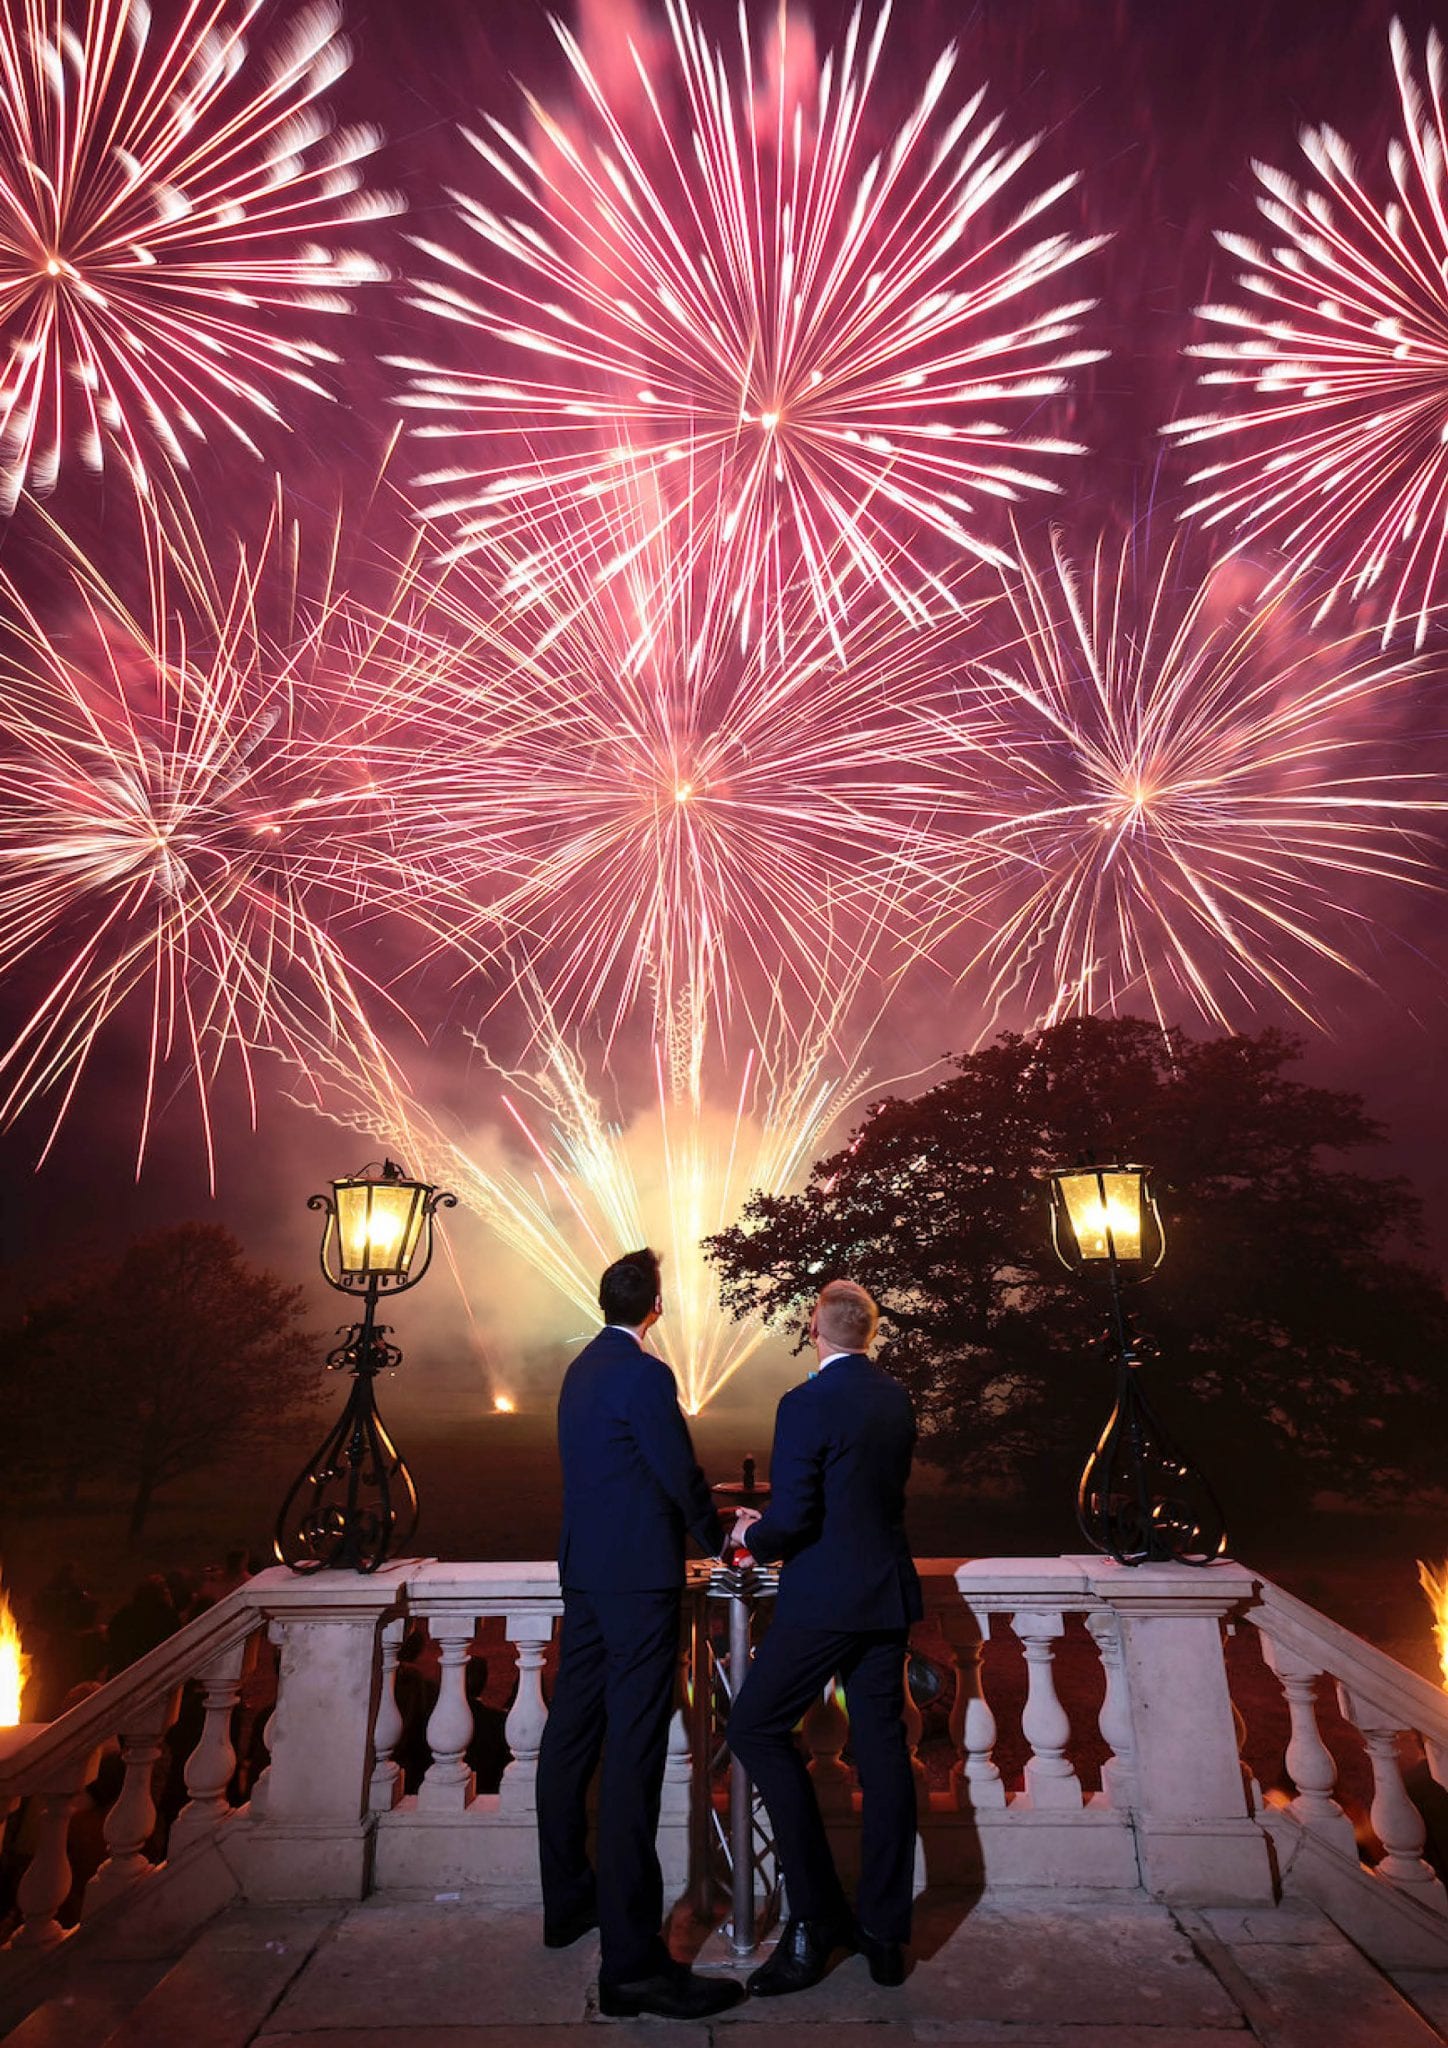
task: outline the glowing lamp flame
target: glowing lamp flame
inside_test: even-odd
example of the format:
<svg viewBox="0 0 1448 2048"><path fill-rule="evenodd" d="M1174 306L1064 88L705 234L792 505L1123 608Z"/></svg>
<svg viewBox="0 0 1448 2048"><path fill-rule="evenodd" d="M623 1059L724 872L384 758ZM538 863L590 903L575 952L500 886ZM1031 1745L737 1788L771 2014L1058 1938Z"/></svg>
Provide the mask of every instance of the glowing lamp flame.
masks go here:
<svg viewBox="0 0 1448 2048"><path fill-rule="evenodd" d="M374 1210L368 1221L366 1235L369 1250L380 1260L388 1259L398 1246L402 1235L404 1219L390 1212Z"/></svg>
<svg viewBox="0 0 1448 2048"><path fill-rule="evenodd" d="M1098 1202L1083 1208L1075 1219L1082 1256L1089 1259L1107 1258L1109 1245L1113 1242L1119 1249L1119 1256L1136 1257L1140 1234L1139 1217L1135 1207L1116 1200L1109 1200L1104 1204Z"/></svg>
<svg viewBox="0 0 1448 2048"><path fill-rule="evenodd" d="M500 1393L494 1396L493 1406L496 1413L503 1414L512 1414L516 1412L516 1404L514 1398L509 1395Z"/></svg>
<svg viewBox="0 0 1448 2048"><path fill-rule="evenodd" d="M9 1605L8 1596L0 1589L0 1727L12 1727L20 1724L22 1695L30 1673L31 1661L22 1649L20 1633Z"/></svg>
<svg viewBox="0 0 1448 2048"><path fill-rule="evenodd" d="M1448 1689L1448 1561L1437 1570L1420 1560L1418 1566L1420 1583L1434 1613L1434 1635L1437 1644L1444 1685Z"/></svg>

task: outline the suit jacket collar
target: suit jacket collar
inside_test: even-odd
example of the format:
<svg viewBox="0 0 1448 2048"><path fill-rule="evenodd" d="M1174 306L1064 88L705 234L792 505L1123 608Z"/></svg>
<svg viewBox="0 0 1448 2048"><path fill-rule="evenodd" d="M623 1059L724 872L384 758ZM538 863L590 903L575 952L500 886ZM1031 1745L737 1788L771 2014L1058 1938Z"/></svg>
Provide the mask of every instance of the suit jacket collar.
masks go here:
<svg viewBox="0 0 1448 2048"><path fill-rule="evenodd" d="M633 1352L649 1349L646 1341L638 1338L634 1332L622 1326L612 1325L602 1325L591 1341L594 1344L602 1343L608 1346Z"/></svg>

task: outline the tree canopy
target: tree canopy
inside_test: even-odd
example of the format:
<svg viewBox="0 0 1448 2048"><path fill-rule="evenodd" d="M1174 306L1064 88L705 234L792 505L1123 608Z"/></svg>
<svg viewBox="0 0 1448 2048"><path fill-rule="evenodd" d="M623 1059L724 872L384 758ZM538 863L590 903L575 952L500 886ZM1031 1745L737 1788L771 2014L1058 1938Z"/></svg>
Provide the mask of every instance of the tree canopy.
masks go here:
<svg viewBox="0 0 1448 2048"><path fill-rule="evenodd" d="M0 1353L0 1396L12 1421L15 1469L32 1494L58 1487L64 1495L95 1479L122 1483L129 1493L131 1535L141 1531L158 1489L257 1444L324 1390L318 1346L303 1325L302 1290L245 1263L241 1245L218 1225L190 1223L136 1240L118 1261L33 1304Z"/></svg>
<svg viewBox="0 0 1448 2048"><path fill-rule="evenodd" d="M1448 1418L1448 1296L1423 1257L1420 1202L1404 1180L1355 1170L1340 1157L1383 1137L1358 1096L1306 1085L1286 1073L1302 1046L1281 1031L1200 1041L1145 1021L1085 1019L999 1040L953 1061L954 1075L917 1096L877 1101L843 1148L817 1163L800 1194L752 1197L739 1224L708 1241L726 1308L802 1332L810 1300L826 1278L848 1275L871 1290L885 1319L882 1360L915 1394L926 1454L962 1474L1019 1482L1034 1465L1079 1463L1110 1406L1109 1377L1092 1360L1106 1305L1052 1253L1043 1171L1089 1156L1151 1165L1168 1241L1164 1268L1131 1302L1160 1351L1149 1377L1153 1399L1215 1482L1244 1471L1287 1495L1322 1488L1370 1494L1442 1481L1441 1450Z"/></svg>

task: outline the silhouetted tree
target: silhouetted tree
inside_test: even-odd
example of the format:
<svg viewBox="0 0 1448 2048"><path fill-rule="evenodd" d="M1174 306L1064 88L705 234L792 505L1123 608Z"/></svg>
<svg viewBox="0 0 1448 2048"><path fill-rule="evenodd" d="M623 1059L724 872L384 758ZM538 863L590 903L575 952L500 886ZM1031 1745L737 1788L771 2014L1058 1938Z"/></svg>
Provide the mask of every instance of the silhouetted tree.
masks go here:
<svg viewBox="0 0 1448 2048"><path fill-rule="evenodd" d="M318 1345L302 1325L302 1290L245 1263L241 1246L221 1226L191 1223L136 1240L113 1267L64 1292L36 1303L11 1339L0 1374L8 1411L13 1388L20 1464L31 1473L48 1472L64 1493L83 1474L121 1482L129 1492L131 1538L141 1533L157 1492L177 1479L260 1443L322 1392Z"/></svg>
<svg viewBox="0 0 1448 2048"><path fill-rule="evenodd" d="M818 1163L801 1194L752 1198L739 1225L708 1241L727 1308L798 1328L822 1279L845 1274L870 1288L888 1319L882 1360L914 1391L928 1454L963 1474L1023 1476L1034 1463L1079 1461L1110 1405L1108 1375L1093 1363L1092 1300L1051 1253L1042 1169L1091 1154L1152 1164L1168 1236L1166 1265L1134 1303L1161 1351L1149 1387L1214 1480L1230 1467L1285 1495L1325 1487L1374 1492L1442 1481L1441 1450L1448 1418L1448 1302L1438 1276L1421 1261L1420 1202L1404 1181L1348 1170L1334 1156L1381 1139L1359 1096L1307 1086L1283 1075L1301 1047L1279 1031L1202 1041L1132 1019L1069 1021L1029 1037L1010 1035L955 1062L955 1075L914 1098L878 1101L843 1149Z"/></svg>

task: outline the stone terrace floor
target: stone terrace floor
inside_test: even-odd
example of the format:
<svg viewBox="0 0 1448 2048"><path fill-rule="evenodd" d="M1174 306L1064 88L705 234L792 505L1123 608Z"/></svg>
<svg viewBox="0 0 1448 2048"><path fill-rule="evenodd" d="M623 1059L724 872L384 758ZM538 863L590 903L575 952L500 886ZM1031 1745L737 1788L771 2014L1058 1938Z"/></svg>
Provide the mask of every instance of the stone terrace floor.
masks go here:
<svg viewBox="0 0 1448 2048"><path fill-rule="evenodd" d="M498 1910L463 1897L374 1899L350 1908L232 1908L179 1955L76 1956L68 1982L7 2037L7 2048L361 2048L583 2048L588 2039L625 2048L895 2048L917 2043L965 2044L965 2048L1374 2048L1429 2048L1448 2039L1448 1973L1411 1973L1392 1984L1309 1905L1259 1911L1190 1911L1100 1895L1015 1893L1006 1900L927 1895L918 1908L914 1968L903 1990L878 1990L860 1959L843 1961L817 1991L782 2002L752 2002L708 2025L599 2021L595 2010L596 1938L560 1954L542 1950L536 1913ZM714 1936L698 1959L698 1967L740 1971Z"/></svg>

